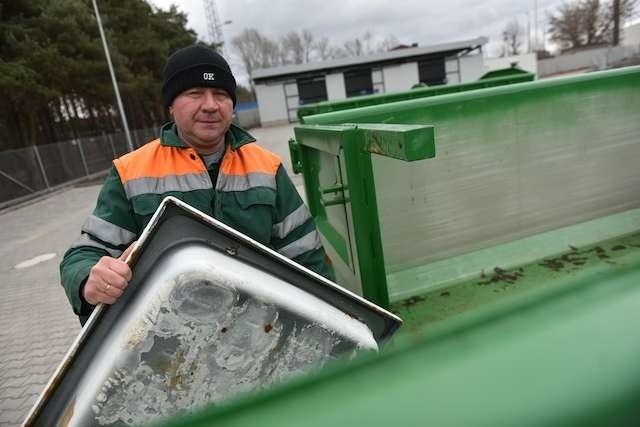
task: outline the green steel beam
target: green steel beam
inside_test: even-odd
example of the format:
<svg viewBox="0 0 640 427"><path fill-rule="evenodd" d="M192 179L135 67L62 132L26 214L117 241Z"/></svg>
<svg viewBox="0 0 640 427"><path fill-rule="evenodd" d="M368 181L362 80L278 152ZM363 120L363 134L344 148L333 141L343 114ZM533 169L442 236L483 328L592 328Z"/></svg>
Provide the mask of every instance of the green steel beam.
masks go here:
<svg viewBox="0 0 640 427"><path fill-rule="evenodd" d="M422 160L435 157L435 139L433 126L415 125L373 124L356 124L354 126L363 132L365 143L364 149L371 153L405 161L413 161Z"/></svg>
<svg viewBox="0 0 640 427"><path fill-rule="evenodd" d="M323 201L318 175L320 167L318 157L320 153L327 153L334 156L338 156L343 136L346 128L342 126L335 126L331 127L323 126L325 133L312 132L304 133L305 146L293 139L288 142L292 158L293 169L296 174L305 171L303 175L304 184L307 197L307 205L319 231L328 241L330 245L344 262L348 263L349 257L348 236L341 235L327 219L326 207Z"/></svg>
<svg viewBox="0 0 640 427"><path fill-rule="evenodd" d="M430 117L430 108L440 106L439 117L450 117L460 114L459 108L464 104L466 114L472 114L478 111L498 106L505 112L508 107L516 109L523 100L532 101L553 93L557 96L565 94L578 95L583 87L590 92L597 90L615 90L623 87L640 84L640 65L562 78L548 79L509 85L489 87L479 90L473 90L442 94L435 96L385 104L378 103L360 108L339 110L311 115L304 118L304 124L315 124L328 125L360 122L361 118L364 123L389 123L391 114L393 122L407 124L422 120L426 117ZM447 105L452 111L441 110ZM434 125L439 124L433 120ZM580 100L584 104L586 100Z"/></svg>
<svg viewBox="0 0 640 427"><path fill-rule="evenodd" d="M326 220L325 207L341 203L348 204L354 229L354 236L361 280L363 296L369 300L383 306L389 306L389 299L378 217L378 211L371 159L372 154L379 155L406 161L414 161L435 157L434 130L432 126L414 125L361 124L355 125L345 124L336 126L300 126L295 128L296 141L289 141L293 160L299 169L304 170L305 185L309 207L318 224L320 231L332 244L339 254L346 254L345 240ZM342 153L346 167L347 185L342 189L344 196L327 202L322 196L329 191L339 191L320 187L318 179L319 166L314 158L318 150L336 155Z"/></svg>
<svg viewBox="0 0 640 427"><path fill-rule="evenodd" d="M478 80L484 80L496 78L501 77L522 77L526 76L529 77L529 81L535 80L533 74L523 70L516 67L509 67L511 68L506 68L495 70L490 71L481 76Z"/></svg>
<svg viewBox="0 0 640 427"><path fill-rule="evenodd" d="M363 107L407 100L437 96L450 93L454 93L525 82L534 81L535 75L531 73L525 72L515 75L512 73L506 76L502 75L492 78L487 78L473 82L465 83L413 89L408 91L391 93L368 95L351 98L344 100L328 101L302 106L299 108L297 113L301 123L307 123L306 116Z"/></svg>
<svg viewBox="0 0 640 427"><path fill-rule="evenodd" d="M435 134L434 127L429 125L379 124L347 124L331 126L299 126L294 129L298 140L290 139L289 144L290 153L295 174L304 171L302 156L303 146L338 154L339 149L343 144L340 135L349 130L356 130L364 136L363 144L361 150L386 157L411 162L435 157Z"/></svg>
<svg viewBox="0 0 640 427"><path fill-rule="evenodd" d="M302 162L301 158L302 156L300 150L301 150L299 144L292 137L288 142L290 156L292 164L292 169L295 174L299 174L303 172Z"/></svg>
<svg viewBox="0 0 640 427"><path fill-rule="evenodd" d="M387 308L390 302L387 288L386 275L380 230L378 209L371 158L371 153L366 150L366 141L364 133L355 130L350 131L349 139L343 144L348 190L345 194L349 199L354 231L362 288L362 294L366 299Z"/></svg>

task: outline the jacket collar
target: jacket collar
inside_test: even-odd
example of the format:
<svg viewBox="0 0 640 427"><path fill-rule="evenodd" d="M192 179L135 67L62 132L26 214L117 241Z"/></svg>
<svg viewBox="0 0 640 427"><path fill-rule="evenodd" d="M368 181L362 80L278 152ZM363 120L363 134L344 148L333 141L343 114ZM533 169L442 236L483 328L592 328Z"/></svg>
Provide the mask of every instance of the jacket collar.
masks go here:
<svg viewBox="0 0 640 427"><path fill-rule="evenodd" d="M254 137L245 130L238 126L232 123L229 129L225 135L225 145L230 145L232 150L236 150L246 144L257 141ZM189 147L186 143L182 141L178 134L175 122L168 122L161 127L160 135L161 145L174 147L185 148Z"/></svg>

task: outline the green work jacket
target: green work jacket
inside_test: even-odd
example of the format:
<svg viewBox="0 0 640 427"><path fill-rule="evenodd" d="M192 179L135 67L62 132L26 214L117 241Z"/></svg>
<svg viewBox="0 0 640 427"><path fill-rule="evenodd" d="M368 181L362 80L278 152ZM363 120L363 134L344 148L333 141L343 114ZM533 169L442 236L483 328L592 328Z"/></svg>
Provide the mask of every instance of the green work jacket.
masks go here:
<svg viewBox="0 0 640 427"><path fill-rule="evenodd" d="M173 196L202 211L306 267L330 279L334 279L313 220L285 170L278 156L260 147L249 133L232 124L225 138L225 151L221 161L215 185L211 182L210 175L198 153L179 138L174 123L169 123L161 128L161 137L128 154L116 159L100 192L95 209L83 225L80 236L65 254L60 266L62 284L75 313L84 321L94 308L82 298L82 290L91 269L103 255L118 257L140 234L165 196Z"/></svg>

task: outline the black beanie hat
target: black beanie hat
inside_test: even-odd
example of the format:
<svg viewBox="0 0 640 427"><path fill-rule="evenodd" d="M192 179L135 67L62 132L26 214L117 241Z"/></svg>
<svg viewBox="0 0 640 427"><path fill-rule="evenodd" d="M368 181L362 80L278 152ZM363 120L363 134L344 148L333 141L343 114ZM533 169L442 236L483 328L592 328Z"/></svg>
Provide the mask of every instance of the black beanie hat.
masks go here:
<svg viewBox="0 0 640 427"><path fill-rule="evenodd" d="M192 45L192 46L180 49L173 53L168 59L164 71L164 80L162 88L162 99L165 107L169 107L177 96L185 90L195 87L213 87L225 90L231 98L235 108L236 102L236 81L226 60L215 51L202 45Z"/></svg>

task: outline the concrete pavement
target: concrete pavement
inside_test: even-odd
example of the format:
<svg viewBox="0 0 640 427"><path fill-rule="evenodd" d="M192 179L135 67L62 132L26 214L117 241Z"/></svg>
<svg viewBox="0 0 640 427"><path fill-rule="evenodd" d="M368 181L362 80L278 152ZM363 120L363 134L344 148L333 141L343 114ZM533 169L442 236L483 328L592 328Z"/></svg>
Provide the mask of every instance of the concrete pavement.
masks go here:
<svg viewBox="0 0 640 427"><path fill-rule="evenodd" d="M0 289L2 293L0 300L0 426L13 426L21 423L80 330L80 324L71 310L59 281L58 266L65 251L78 236L81 225L93 209L101 185L73 187L20 207L0 213ZM292 126L280 126L269 128L259 128L251 131L262 145L281 156L286 168L291 172L287 141L293 135ZM301 177L292 177L300 190Z"/></svg>
<svg viewBox="0 0 640 427"><path fill-rule="evenodd" d="M99 186L73 188L4 214L0 215L0 239L3 243L0 252L0 271L2 296L0 306L0 425L17 425L22 421L80 329L79 322L70 309L63 290L59 284L58 265L66 249L78 235L79 227L92 209ZM28 261L37 262L37 257L47 255L52 258L20 269L19 264Z"/></svg>

